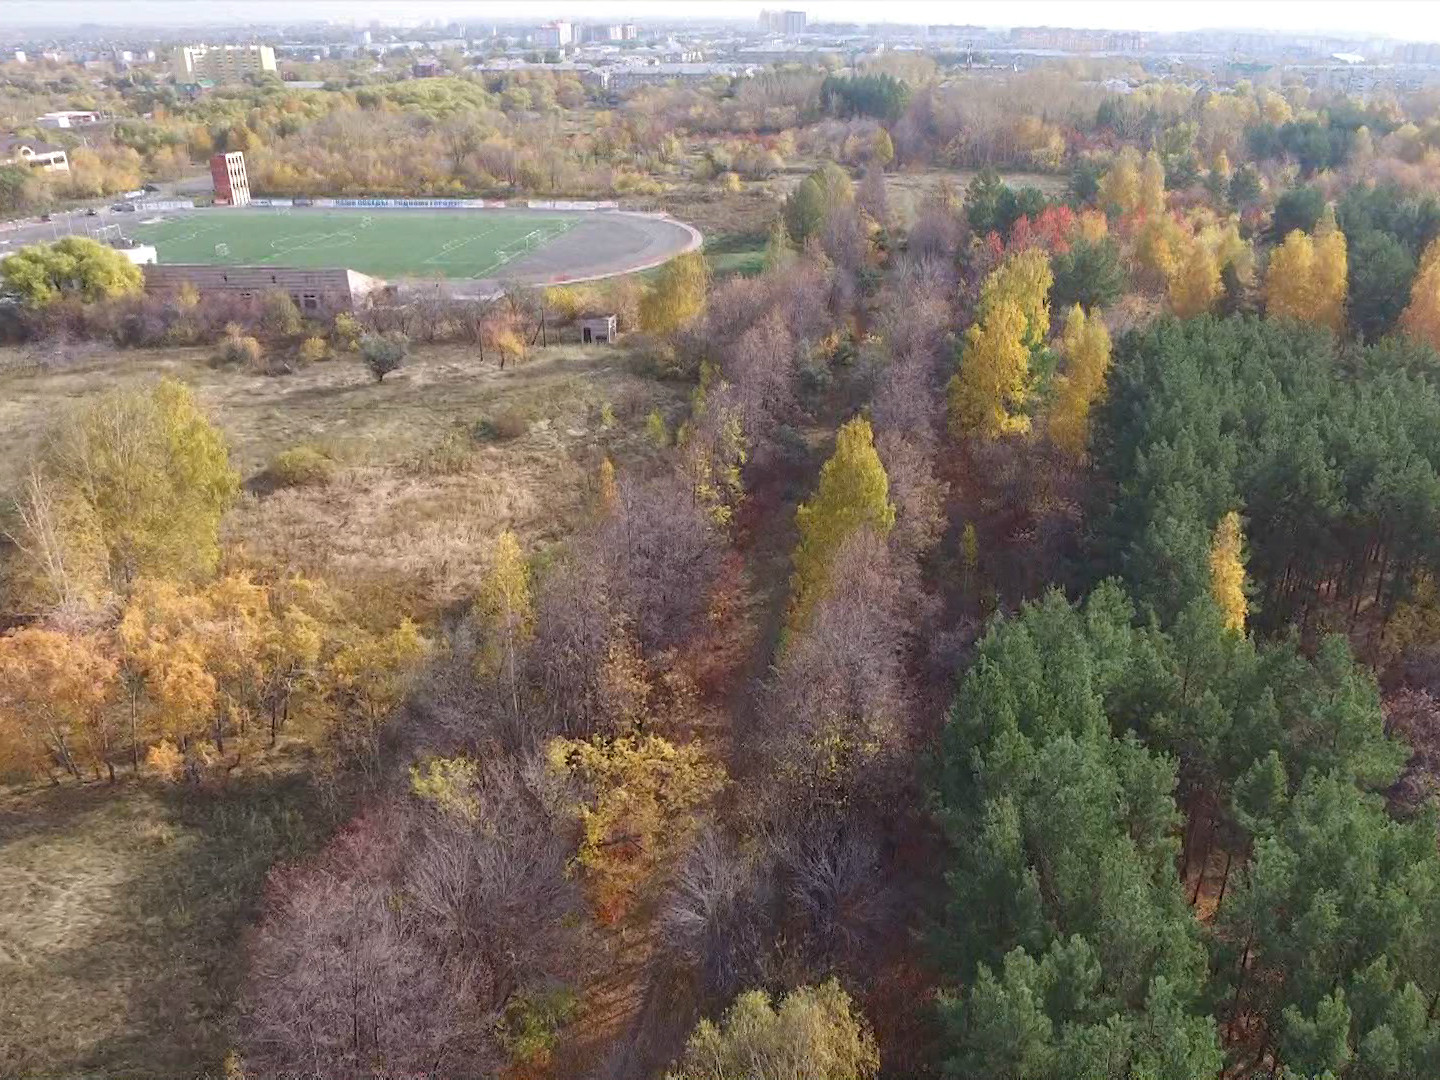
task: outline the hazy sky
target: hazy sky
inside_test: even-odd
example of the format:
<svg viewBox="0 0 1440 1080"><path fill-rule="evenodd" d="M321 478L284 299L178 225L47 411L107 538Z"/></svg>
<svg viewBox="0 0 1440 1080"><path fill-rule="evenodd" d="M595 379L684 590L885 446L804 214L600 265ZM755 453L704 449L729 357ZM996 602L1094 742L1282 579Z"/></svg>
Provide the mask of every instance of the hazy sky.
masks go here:
<svg viewBox="0 0 1440 1080"><path fill-rule="evenodd" d="M804 9L812 20L972 23L989 26L1050 25L1149 30L1174 30L1222 27L1353 34L1440 41L1440 3L1435 0L947 0L825 0L811 3L775 0L767 6ZM673 17L680 15L751 19L767 4L729 0L527 0L499 3L482 0L0 0L0 22L11 27L72 25L84 22L129 26L192 25L203 23L293 22L314 19L365 22L373 18L440 18L470 20L590 16Z"/></svg>

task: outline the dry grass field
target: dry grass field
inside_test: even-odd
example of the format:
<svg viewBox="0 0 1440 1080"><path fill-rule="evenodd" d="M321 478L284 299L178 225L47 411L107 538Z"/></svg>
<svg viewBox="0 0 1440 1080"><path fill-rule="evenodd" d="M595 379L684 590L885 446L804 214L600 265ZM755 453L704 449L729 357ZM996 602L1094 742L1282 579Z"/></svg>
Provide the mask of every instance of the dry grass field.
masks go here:
<svg viewBox="0 0 1440 1080"><path fill-rule="evenodd" d="M619 467L650 452L643 435L645 416L655 407L669 418L681 408L682 388L643 376L624 347L565 345L535 352L529 360L502 370L460 346L415 347L405 367L377 386L357 358L341 356L280 377L212 366L209 350L97 351L53 370L27 370L15 356L1 358L0 411L0 500L22 476L25 462L60 409L118 383L176 377L191 385L227 435L248 491L223 524L225 538L249 563L346 582L353 589L373 585L423 618L464 591L485 559L493 537L506 526L540 546L560 538L587 504L601 458L611 456ZM305 443L334 458L337 475L327 484L274 490L264 472L277 453Z"/></svg>
<svg viewBox="0 0 1440 1080"><path fill-rule="evenodd" d="M99 785L0 798L0 1033L0 1076L165 1078L215 1075L230 1043L231 1004L242 973L236 957L241 933L256 911L265 874L274 861L297 858L311 848L329 820L301 775L244 780L222 793L171 794L135 783L116 789Z"/></svg>

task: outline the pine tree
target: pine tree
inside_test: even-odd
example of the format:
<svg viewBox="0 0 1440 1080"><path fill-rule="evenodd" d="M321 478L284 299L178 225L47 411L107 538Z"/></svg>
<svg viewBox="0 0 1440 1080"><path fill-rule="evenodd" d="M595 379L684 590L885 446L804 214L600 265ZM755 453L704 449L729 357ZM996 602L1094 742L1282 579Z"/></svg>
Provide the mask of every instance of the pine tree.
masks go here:
<svg viewBox="0 0 1440 1080"><path fill-rule="evenodd" d="M896 509L889 501L888 478L874 445L871 424L862 417L843 424L837 435L835 452L822 468L814 497L798 508L796 518L801 540L795 552L790 623L793 628L804 627L815 604L826 591L831 563L845 540L862 528L869 528L886 537L895 523Z"/></svg>
<svg viewBox="0 0 1440 1080"><path fill-rule="evenodd" d="M1245 569L1242 549L1243 539L1238 512L1232 510L1222 517L1214 533L1209 556L1211 580L1211 595L1220 610L1226 628L1243 633L1245 626L1248 607L1245 591Z"/></svg>

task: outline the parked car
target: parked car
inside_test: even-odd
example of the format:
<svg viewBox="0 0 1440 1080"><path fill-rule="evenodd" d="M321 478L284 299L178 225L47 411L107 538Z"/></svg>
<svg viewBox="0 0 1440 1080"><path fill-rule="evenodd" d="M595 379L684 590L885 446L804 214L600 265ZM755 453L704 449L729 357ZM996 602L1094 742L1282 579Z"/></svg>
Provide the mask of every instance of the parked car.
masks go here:
<svg viewBox="0 0 1440 1080"><path fill-rule="evenodd" d="M136 208L133 204L123 203L112 204L110 209L115 212L135 212Z"/></svg>
<svg viewBox="0 0 1440 1080"><path fill-rule="evenodd" d="M156 185L152 183L148 183L144 185L142 190L147 193L155 193L160 191L160 188Z"/></svg>
<svg viewBox="0 0 1440 1080"><path fill-rule="evenodd" d="M51 222L53 219L51 213L44 213L40 215L39 220L42 222Z"/></svg>
<svg viewBox="0 0 1440 1080"><path fill-rule="evenodd" d="M96 208L92 207L85 210L85 216L89 217L93 217L98 216L99 211Z"/></svg>

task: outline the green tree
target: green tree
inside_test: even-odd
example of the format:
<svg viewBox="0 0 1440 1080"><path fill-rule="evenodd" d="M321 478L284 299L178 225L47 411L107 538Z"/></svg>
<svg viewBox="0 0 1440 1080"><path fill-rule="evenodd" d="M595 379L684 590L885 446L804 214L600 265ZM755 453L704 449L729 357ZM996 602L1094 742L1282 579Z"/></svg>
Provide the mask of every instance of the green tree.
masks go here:
<svg viewBox="0 0 1440 1080"><path fill-rule="evenodd" d="M36 212L49 204L51 198L49 189L42 177L29 167L24 165L0 166L0 215L17 216Z"/></svg>
<svg viewBox="0 0 1440 1080"><path fill-rule="evenodd" d="M1297 230L1303 233L1312 233L1325 210L1325 197L1318 189L1310 187L1297 187L1284 192L1276 201L1270 228L1271 236L1278 242Z"/></svg>
<svg viewBox="0 0 1440 1080"><path fill-rule="evenodd" d="M1215 1028L1199 1004L1206 959L1175 870L1175 761L1117 734L1107 704L1137 645L1124 595L1107 585L1078 610L1056 592L991 626L954 702L942 739L936 799L955 857L948 867L945 917L934 941L950 982L967 988L941 1005L951 1076L995 1075L1042 1078L1099 1075L1203 1076L1217 1072L1221 1062ZM1075 1060L1108 1065L1091 1074Z"/></svg>
<svg viewBox="0 0 1440 1080"><path fill-rule="evenodd" d="M783 221L789 236L800 243L819 232L823 224L827 208L823 191L818 181L812 176L805 178L789 196L784 204Z"/></svg>
<svg viewBox="0 0 1440 1080"><path fill-rule="evenodd" d="M874 443L870 422L858 417L844 424L837 434L835 451L822 468L815 496L797 509L796 520L801 539L794 555L790 625L796 629L805 625L812 609L827 587L831 563L845 540L862 528L869 528L886 537L895 523L896 509L889 499L888 478Z"/></svg>
<svg viewBox="0 0 1440 1080"><path fill-rule="evenodd" d="M74 296L89 302L140 291L143 286L141 270L120 252L86 237L67 237L52 244L23 248L0 263L0 276L6 290L31 306L40 306L54 302L64 296Z"/></svg>
<svg viewBox="0 0 1440 1080"><path fill-rule="evenodd" d="M1369 229L1352 239L1349 248L1349 317L1354 328L1366 341L1375 341L1395 328L1407 302L1416 271L1416 260L1399 240L1389 233Z"/></svg>
<svg viewBox="0 0 1440 1080"><path fill-rule="evenodd" d="M1089 310L1108 306L1114 303L1124 291L1125 279L1117 244L1113 237L1106 236L1097 241L1081 237L1076 239L1067 251L1056 255L1051 261L1054 280L1051 292L1052 303L1056 308L1067 309L1076 303Z"/></svg>
<svg viewBox="0 0 1440 1080"><path fill-rule="evenodd" d="M384 377L403 366L408 350L408 340L402 332L395 331L384 334L366 334L359 340L359 351L362 359L377 383L383 383Z"/></svg>

